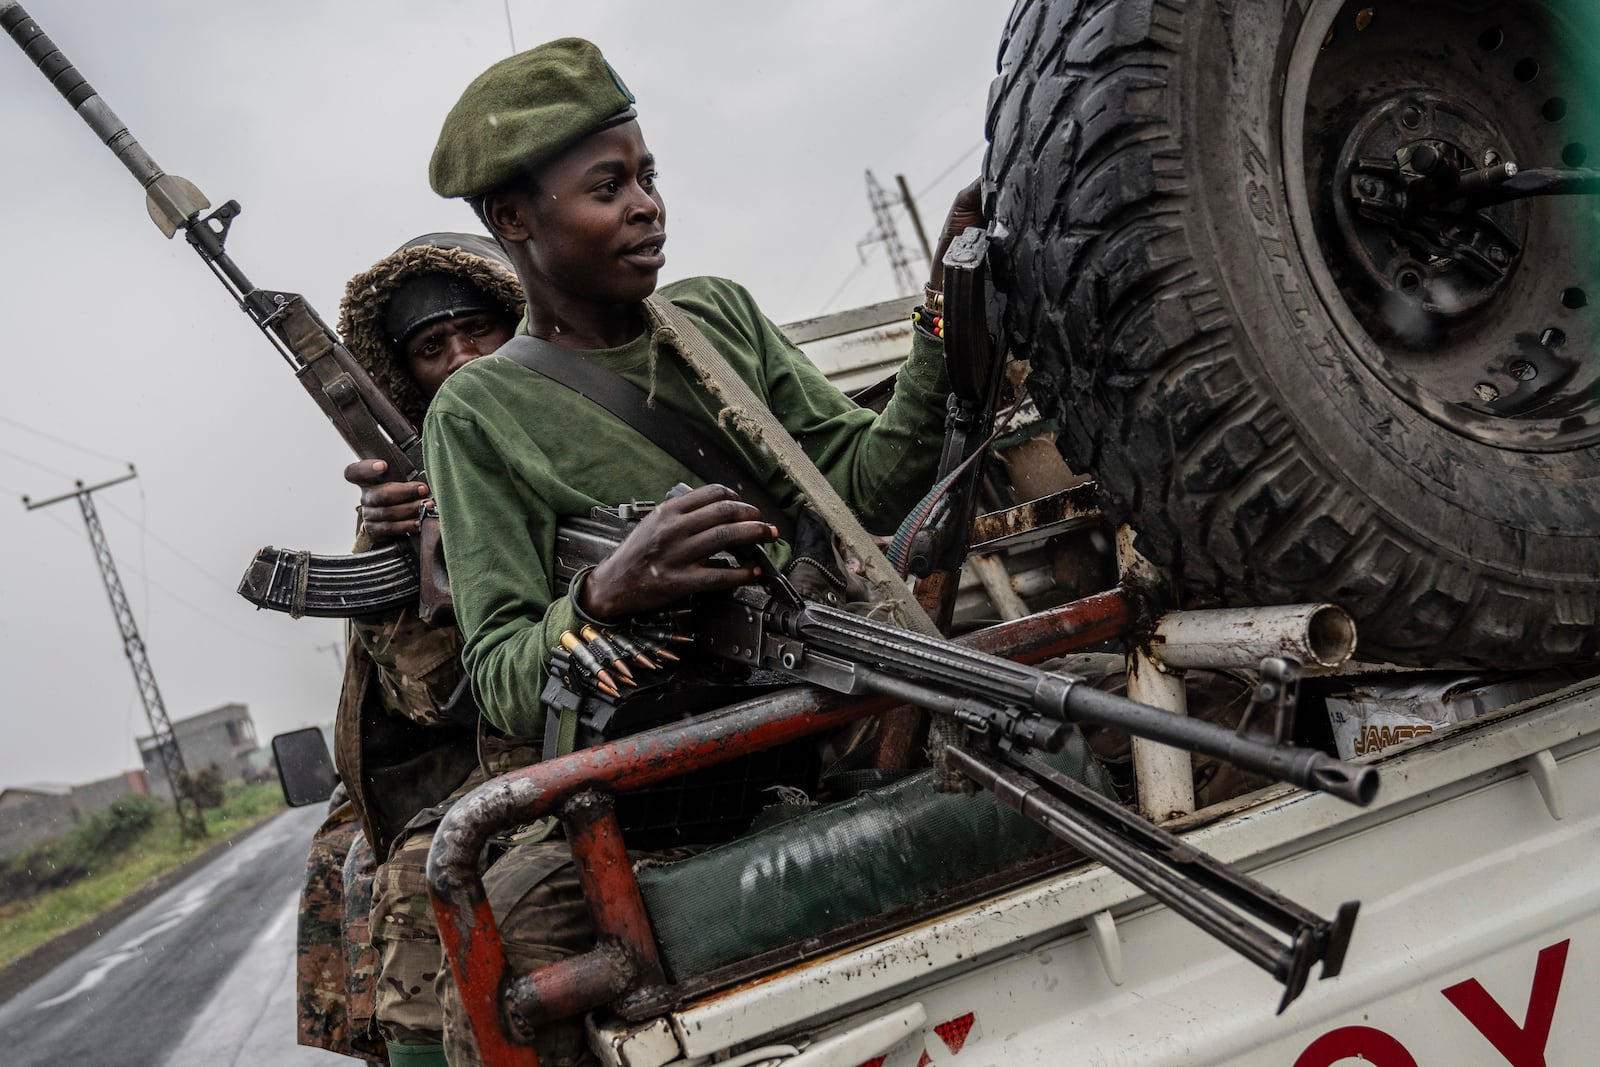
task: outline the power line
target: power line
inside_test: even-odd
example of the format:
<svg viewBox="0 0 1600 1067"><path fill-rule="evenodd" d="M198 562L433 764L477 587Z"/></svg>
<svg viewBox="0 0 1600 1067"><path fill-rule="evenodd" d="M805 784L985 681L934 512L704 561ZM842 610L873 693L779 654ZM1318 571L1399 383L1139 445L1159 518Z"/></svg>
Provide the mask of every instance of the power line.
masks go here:
<svg viewBox="0 0 1600 1067"><path fill-rule="evenodd" d="M869 168L866 172L866 181L869 203L874 215L875 228L858 243L858 251L866 244L883 244L900 294L909 294L917 291L918 286L909 264L909 258L899 237L892 213L893 203ZM864 251L861 255L864 264L866 258Z"/></svg>
<svg viewBox="0 0 1600 1067"><path fill-rule="evenodd" d="M813 309L802 309L797 313L811 316L825 314L832 309L850 285L858 281L868 262L858 261L854 268L848 273L836 289L820 307ZM980 140L965 150L944 168L937 177L920 191L914 194L914 199L921 199L987 143ZM840 235L835 233L830 241L818 246L820 250L830 246ZM814 259L819 261L822 257L820 252Z"/></svg>
<svg viewBox="0 0 1600 1067"><path fill-rule="evenodd" d="M916 193L915 197L919 200L934 188L960 165L971 157L973 153L984 147L985 142L979 141L970 147L958 157L924 188Z"/></svg>
<svg viewBox="0 0 1600 1067"><path fill-rule="evenodd" d="M893 233L894 225L888 211L892 206L881 188L875 188L876 182L868 170L869 203L873 209L877 225L872 233L857 245L859 255L863 244L894 242L890 251L890 265L899 284L909 293L917 287L914 279L908 283L909 269L903 249L899 248L898 235ZM904 197L904 205L920 229L920 220L916 219L913 201L923 197L985 145L984 140L973 144L954 159L930 182L920 191L910 197ZM867 262L865 256L815 314L826 314L843 293L860 275ZM903 195L905 187L903 176L900 180Z"/></svg>
<svg viewBox="0 0 1600 1067"><path fill-rule="evenodd" d="M72 476L64 472L5 449L0 449L0 454L16 460L62 478L70 479Z"/></svg>
<svg viewBox="0 0 1600 1067"><path fill-rule="evenodd" d="M236 579L220 576L202 568L182 549L165 540L149 529L147 519L143 517L135 517L115 504L105 502L105 507L131 522L139 529L141 536L155 541L176 559L210 581L230 589L236 587ZM0 448L0 454L9 456L63 478L71 478L72 476ZM138 488L142 508L147 501L141 484ZM8 492L19 496L23 494L0 487L0 492ZM141 547L141 561L147 560L146 551ZM148 575L147 565L143 574Z"/></svg>
<svg viewBox="0 0 1600 1067"><path fill-rule="evenodd" d="M199 566L181 549L150 531L144 518L136 519L118 506L106 503L107 508L138 526L143 537L147 537L171 553L173 557L209 580L216 582L227 588L237 588L237 579L226 578L213 573Z"/></svg>
<svg viewBox="0 0 1600 1067"><path fill-rule="evenodd" d="M147 524L147 498L143 490L142 480L135 484L141 504L140 517L137 525L140 533L140 565L144 572L144 588L145 626L149 629L152 599L149 591L150 583L148 561L148 550L149 534Z"/></svg>
<svg viewBox="0 0 1600 1067"><path fill-rule="evenodd" d="M258 632L247 632L207 610L192 603L164 584L150 577L149 572L130 567L129 571L139 576L148 585L163 593L176 603L241 637L259 645L265 645L282 651L301 652L304 646L287 644L266 639ZM86 536L83 530L77 528L51 514L46 514L45 518L50 518L72 535L81 539ZM147 606L150 599L146 593Z"/></svg>
<svg viewBox="0 0 1600 1067"><path fill-rule="evenodd" d="M37 502L22 498L28 511L50 506L67 499L75 499L79 506L122 640L149 722L153 747L172 793L178 817L186 836L205 837L206 826L198 795L158 686L144 642L135 621L93 500L93 493L135 478L136 474L130 465L129 474L88 488L79 480L76 492Z"/></svg>
<svg viewBox="0 0 1600 1067"><path fill-rule="evenodd" d="M0 422L28 432L57 444L72 448L89 455L121 465L126 463L125 459L109 455L69 441L2 415L0 415Z"/></svg>
<svg viewBox="0 0 1600 1067"><path fill-rule="evenodd" d="M855 281L857 277L865 268L868 260L862 259L815 314L819 315L825 314L830 310L834 303L850 284Z"/></svg>

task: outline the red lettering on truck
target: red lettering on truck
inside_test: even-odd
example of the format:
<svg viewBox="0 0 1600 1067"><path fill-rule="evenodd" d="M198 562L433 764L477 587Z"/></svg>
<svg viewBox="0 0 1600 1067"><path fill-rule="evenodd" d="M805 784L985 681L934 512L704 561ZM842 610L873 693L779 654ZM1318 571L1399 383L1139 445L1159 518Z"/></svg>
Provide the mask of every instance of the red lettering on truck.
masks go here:
<svg viewBox="0 0 1600 1067"><path fill-rule="evenodd" d="M1475 977L1442 989L1442 995L1482 1034L1511 1067L1548 1067L1544 1054L1552 1031L1554 1013L1571 939L1541 949L1537 958L1525 1021L1519 1026ZM1377 1067L1419 1067L1415 1058L1399 1040L1382 1030L1366 1026L1344 1026L1325 1033L1312 1042L1295 1061L1293 1067L1330 1067L1346 1059L1360 1058Z"/></svg>
<svg viewBox="0 0 1600 1067"><path fill-rule="evenodd" d="M1347 1026L1338 1028L1322 1035L1303 1051L1294 1063L1294 1067L1329 1067L1347 1058L1361 1058L1377 1067L1418 1067L1417 1062L1406 1048L1393 1036L1381 1030L1365 1026Z"/></svg>
<svg viewBox="0 0 1600 1067"><path fill-rule="evenodd" d="M1541 950L1537 959L1526 1019L1520 1027L1476 979L1470 979L1442 990L1442 994L1468 1019L1512 1067L1547 1067L1544 1053L1551 1032L1555 1007L1570 943L1569 939Z"/></svg>

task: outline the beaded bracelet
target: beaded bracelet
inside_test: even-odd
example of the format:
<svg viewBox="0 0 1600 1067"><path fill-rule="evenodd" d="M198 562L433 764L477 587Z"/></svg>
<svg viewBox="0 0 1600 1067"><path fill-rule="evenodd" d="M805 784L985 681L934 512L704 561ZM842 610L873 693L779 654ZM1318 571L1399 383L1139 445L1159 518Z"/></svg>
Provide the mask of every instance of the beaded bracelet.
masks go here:
<svg viewBox="0 0 1600 1067"><path fill-rule="evenodd" d="M914 328L928 336L943 341L944 320L942 315L931 313L922 306L918 306L910 313Z"/></svg>

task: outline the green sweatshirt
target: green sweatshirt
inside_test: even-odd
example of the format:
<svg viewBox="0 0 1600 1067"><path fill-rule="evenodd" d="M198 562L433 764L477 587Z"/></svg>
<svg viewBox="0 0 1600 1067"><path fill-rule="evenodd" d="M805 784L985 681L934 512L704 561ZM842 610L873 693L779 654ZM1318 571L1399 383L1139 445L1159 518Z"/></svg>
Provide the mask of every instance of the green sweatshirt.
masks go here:
<svg viewBox="0 0 1600 1067"><path fill-rule="evenodd" d="M569 599L553 592L555 526L562 517L587 516L594 506L660 498L679 480L696 487L704 481L595 403L502 356L486 356L468 364L449 378L428 409L424 439L429 484L437 501L455 610L465 638L464 660L480 708L491 723L513 736L539 737L544 723L540 701L551 649L576 621ZM722 278L692 278L663 288L660 293L682 309L781 421L868 528L889 533L932 484L942 441L946 385L941 344L917 334L887 409L880 416L851 402L763 315L746 290ZM650 368L648 332L622 347L572 354L602 364L636 384L718 443L753 474L793 519L799 495L771 458L716 422L717 406L670 351ZM789 548L770 545L776 564L785 565Z"/></svg>

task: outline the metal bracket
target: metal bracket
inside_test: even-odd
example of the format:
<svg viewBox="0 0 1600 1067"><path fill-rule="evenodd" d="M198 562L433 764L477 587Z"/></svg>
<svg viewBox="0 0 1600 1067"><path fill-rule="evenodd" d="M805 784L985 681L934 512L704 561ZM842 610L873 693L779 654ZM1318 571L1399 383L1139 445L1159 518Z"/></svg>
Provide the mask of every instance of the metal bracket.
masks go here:
<svg viewBox="0 0 1600 1067"><path fill-rule="evenodd" d="M1331 978L1340 972L1359 906L1358 901L1342 904L1331 922L1222 863L1035 759L1008 752L1004 765L978 754L947 746L946 758L1003 802L1061 839L1119 874L1268 973L1284 986L1279 1014L1303 991L1313 965L1321 961L1321 978Z"/></svg>
<svg viewBox="0 0 1600 1067"><path fill-rule="evenodd" d="M1292 659L1280 657L1267 657L1262 660L1259 669L1259 680L1251 696L1250 704L1241 717L1236 731L1241 734L1248 732L1257 713L1264 712L1272 716L1271 736L1277 744L1287 744L1292 737L1300 676L1300 665Z"/></svg>

